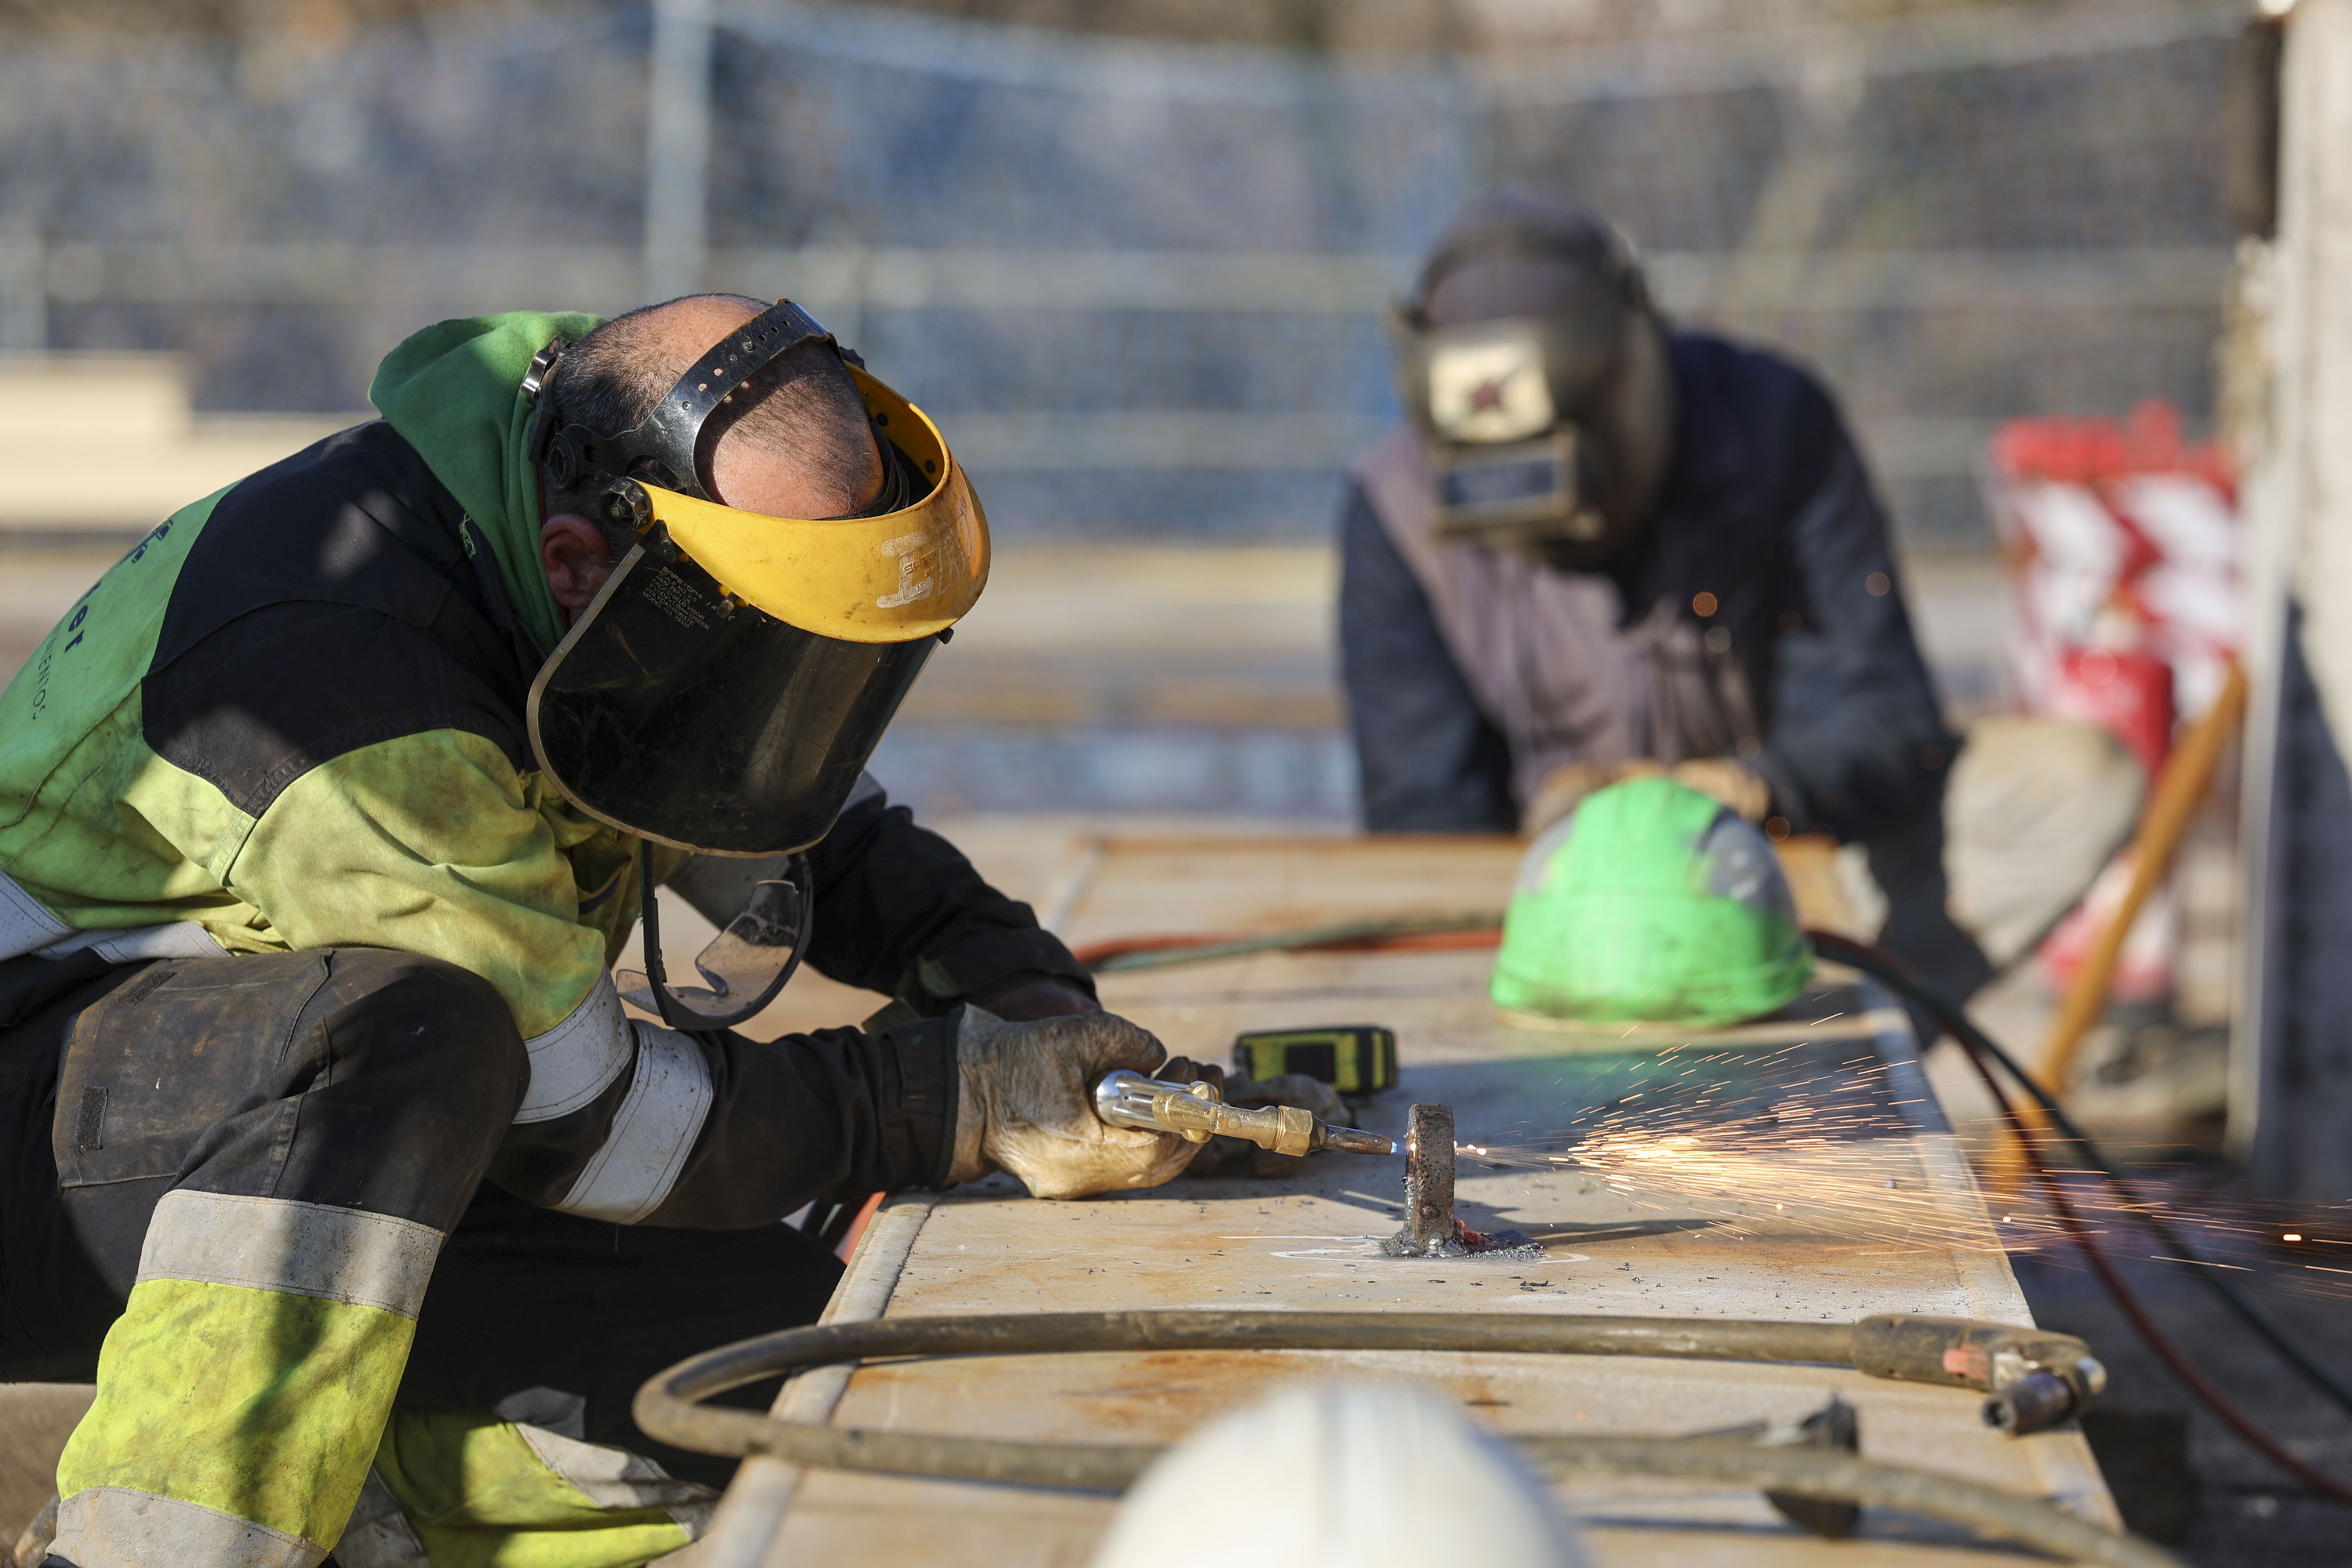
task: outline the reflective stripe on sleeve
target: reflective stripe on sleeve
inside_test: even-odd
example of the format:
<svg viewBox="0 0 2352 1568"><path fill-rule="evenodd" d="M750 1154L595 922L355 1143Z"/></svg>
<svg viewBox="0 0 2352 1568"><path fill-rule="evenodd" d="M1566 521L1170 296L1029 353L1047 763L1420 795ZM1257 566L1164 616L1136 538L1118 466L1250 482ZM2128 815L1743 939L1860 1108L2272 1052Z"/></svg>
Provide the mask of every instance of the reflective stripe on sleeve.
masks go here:
<svg viewBox="0 0 2352 1568"><path fill-rule="evenodd" d="M378 1308L415 1318L442 1240L440 1231L395 1216L301 1202L180 1190L167 1193L157 1205L145 1237L137 1280L174 1279L243 1287Z"/></svg>
<svg viewBox="0 0 2352 1568"><path fill-rule="evenodd" d="M121 963L155 959L226 956L227 951L199 921L183 921L124 930L78 931L50 911L7 875L0 872L0 961L33 953L58 959L85 949L96 952L111 963Z"/></svg>
<svg viewBox="0 0 2352 1568"><path fill-rule="evenodd" d="M37 951L72 934L72 928L59 919L7 875L0 872L0 961Z"/></svg>
<svg viewBox="0 0 2352 1568"><path fill-rule="evenodd" d="M239 1568L311 1568L325 1557L327 1549L309 1541L194 1503L121 1487L100 1486L78 1490L61 1501L51 1556L87 1568L147 1568L150 1564L185 1563Z"/></svg>
<svg viewBox="0 0 2352 1568"><path fill-rule="evenodd" d="M551 1029L523 1041L531 1068L529 1087L513 1121L517 1125L550 1121L580 1110L600 1096L629 1066L635 1045L631 1028L608 973L600 976L587 995L572 1013Z"/></svg>
<svg viewBox="0 0 2352 1568"><path fill-rule="evenodd" d="M715 1096L708 1062L694 1039L641 1022L634 1026L638 1044L635 1078L614 1116L605 1142L588 1162L568 1194L555 1207L561 1212L630 1225L651 1214L666 1199L688 1157Z"/></svg>
<svg viewBox="0 0 2352 1568"><path fill-rule="evenodd" d="M205 926L192 920L121 931L83 931L42 950L45 957L60 958L83 948L95 952L111 963L121 963L160 959L228 957L228 952Z"/></svg>

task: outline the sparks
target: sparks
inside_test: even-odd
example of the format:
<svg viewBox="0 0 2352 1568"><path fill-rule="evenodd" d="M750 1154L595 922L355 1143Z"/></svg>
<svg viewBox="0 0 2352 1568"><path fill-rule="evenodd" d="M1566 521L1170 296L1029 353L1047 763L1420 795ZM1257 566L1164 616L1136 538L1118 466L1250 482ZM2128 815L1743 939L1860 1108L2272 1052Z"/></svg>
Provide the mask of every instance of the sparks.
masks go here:
<svg viewBox="0 0 2352 1568"><path fill-rule="evenodd" d="M1582 1085L1588 1099L1565 1127L1523 1123L1487 1142L1456 1144L1490 1171L1575 1171L1585 1192L1605 1193L1633 1217L1705 1224L1727 1240L1799 1236L1874 1253L1921 1251L2040 1255L2062 1268L2082 1265L2040 1190L1986 1192L1946 1175L1919 1142L1920 1126L1883 1063L1824 1060L1802 1044L1757 1050L1671 1047L1644 1057L1633 1071ZM2132 1163L2138 1201L2126 1204L2053 1141L2048 1152L2072 1204L2095 1236L2134 1253L2210 1270L2269 1272L2279 1287L2340 1301L2352 1293L2352 1270L2288 1263L2263 1249L2311 1241L2315 1234L2249 1203L2217 1203L2208 1168L2168 1149L2143 1151ZM2155 1217L2168 1223L2180 1245L2149 1251L2142 1223ZM1988 1130L1963 1125L1962 1142L1976 1142Z"/></svg>

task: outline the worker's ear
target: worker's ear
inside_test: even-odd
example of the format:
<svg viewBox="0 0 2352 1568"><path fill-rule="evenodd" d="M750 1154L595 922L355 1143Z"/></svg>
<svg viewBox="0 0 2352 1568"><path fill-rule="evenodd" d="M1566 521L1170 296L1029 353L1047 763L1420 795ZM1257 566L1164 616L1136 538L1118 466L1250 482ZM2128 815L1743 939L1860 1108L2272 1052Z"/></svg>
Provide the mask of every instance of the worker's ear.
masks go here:
<svg viewBox="0 0 2352 1568"><path fill-rule="evenodd" d="M590 605L611 574L614 563L611 550L601 530L592 521L574 513L561 513L548 518L542 527L539 552L541 563L567 626Z"/></svg>

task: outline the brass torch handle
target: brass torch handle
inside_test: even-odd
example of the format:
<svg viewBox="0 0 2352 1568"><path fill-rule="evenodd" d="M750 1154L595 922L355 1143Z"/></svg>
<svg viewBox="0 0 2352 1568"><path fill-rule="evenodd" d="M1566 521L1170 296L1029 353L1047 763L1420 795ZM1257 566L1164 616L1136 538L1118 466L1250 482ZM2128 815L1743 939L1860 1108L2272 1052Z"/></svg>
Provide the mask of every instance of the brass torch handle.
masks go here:
<svg viewBox="0 0 2352 1568"><path fill-rule="evenodd" d="M1278 1153L1302 1155L1318 1147L1340 1147L1366 1152L1391 1152L1390 1141L1348 1129L1327 1128L1304 1108L1276 1106L1248 1110L1220 1103L1215 1088L1208 1083L1177 1084L1152 1079L1127 1069L1108 1074L1096 1087L1094 1097L1098 1116L1109 1125L1176 1133L1198 1143L1214 1135L1238 1136ZM1351 1133L1353 1142L1332 1136Z"/></svg>

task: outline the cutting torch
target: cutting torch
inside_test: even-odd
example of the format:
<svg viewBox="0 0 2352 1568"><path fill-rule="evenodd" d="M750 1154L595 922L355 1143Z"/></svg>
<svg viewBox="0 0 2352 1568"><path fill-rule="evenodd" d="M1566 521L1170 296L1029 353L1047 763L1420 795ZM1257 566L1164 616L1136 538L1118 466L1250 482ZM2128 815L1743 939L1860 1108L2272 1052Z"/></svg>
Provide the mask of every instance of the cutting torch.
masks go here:
<svg viewBox="0 0 2352 1568"><path fill-rule="evenodd" d="M1280 1106L1249 1109L1223 1104L1217 1086L1206 1081L1181 1084L1153 1079L1130 1070L1110 1072L1095 1086L1094 1103L1099 1118L1110 1126L1175 1133L1195 1143L1219 1134L1242 1138L1281 1154L1303 1154L1322 1148L1380 1155L1397 1152L1395 1141L1375 1133L1323 1122L1304 1108Z"/></svg>

